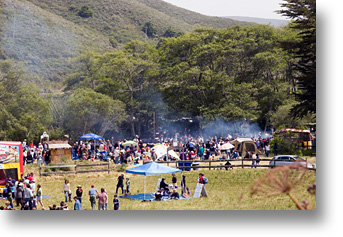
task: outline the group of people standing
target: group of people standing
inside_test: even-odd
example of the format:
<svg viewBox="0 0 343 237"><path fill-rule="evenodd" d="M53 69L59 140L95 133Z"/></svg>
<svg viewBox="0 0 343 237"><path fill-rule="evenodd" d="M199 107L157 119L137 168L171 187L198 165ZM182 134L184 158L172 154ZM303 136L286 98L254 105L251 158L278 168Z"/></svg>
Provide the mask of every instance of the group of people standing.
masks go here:
<svg viewBox="0 0 343 237"><path fill-rule="evenodd" d="M17 180L10 178L6 181L6 194L7 200L5 203L5 207L1 207L1 209L14 210L14 204L22 210L37 210L39 203L44 211L45 207L42 201L42 189L40 184L37 184L37 187L33 177L33 173L31 173L26 176L21 175L21 179Z"/></svg>
<svg viewBox="0 0 343 237"><path fill-rule="evenodd" d="M51 161L51 152L46 142L40 142L37 147L32 141L29 145L26 139L22 142L23 152L23 165L33 163L36 161L38 165L46 164L46 165L50 163Z"/></svg>
<svg viewBox="0 0 343 237"><path fill-rule="evenodd" d="M92 210L96 210L96 202L98 199L98 210L107 210L108 202L108 195L107 191L103 188L102 187L99 192L92 183L91 187L88 192L90 202ZM83 196L83 190L81 185L78 185L76 190L75 193L77 195L73 197L74 202L74 206L73 210L81 210L82 208ZM65 184L64 182L62 193L63 192L65 197L65 201L64 203L73 201L71 199L72 193L70 186L69 180L65 180ZM116 194L114 196L113 202L114 206L114 210L118 210L119 208L119 201ZM59 207L55 207L58 209L51 209L50 207L50 210L63 210L57 208Z"/></svg>

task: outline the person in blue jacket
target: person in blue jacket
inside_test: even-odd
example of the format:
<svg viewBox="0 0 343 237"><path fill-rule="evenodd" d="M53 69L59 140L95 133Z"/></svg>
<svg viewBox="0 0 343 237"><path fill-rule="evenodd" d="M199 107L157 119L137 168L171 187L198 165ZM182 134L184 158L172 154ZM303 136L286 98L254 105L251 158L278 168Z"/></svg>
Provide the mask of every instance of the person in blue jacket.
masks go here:
<svg viewBox="0 0 343 237"><path fill-rule="evenodd" d="M74 199L75 203L74 204L74 210L81 210L81 204L77 196L75 196Z"/></svg>

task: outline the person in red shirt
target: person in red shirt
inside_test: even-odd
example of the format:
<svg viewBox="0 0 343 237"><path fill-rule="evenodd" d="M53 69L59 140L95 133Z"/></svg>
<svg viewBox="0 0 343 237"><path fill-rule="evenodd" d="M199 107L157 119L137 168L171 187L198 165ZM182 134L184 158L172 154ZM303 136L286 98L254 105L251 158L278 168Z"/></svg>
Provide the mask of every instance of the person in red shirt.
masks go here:
<svg viewBox="0 0 343 237"><path fill-rule="evenodd" d="M29 181L33 181L34 183L33 173L29 173L31 174L28 176L28 179Z"/></svg>

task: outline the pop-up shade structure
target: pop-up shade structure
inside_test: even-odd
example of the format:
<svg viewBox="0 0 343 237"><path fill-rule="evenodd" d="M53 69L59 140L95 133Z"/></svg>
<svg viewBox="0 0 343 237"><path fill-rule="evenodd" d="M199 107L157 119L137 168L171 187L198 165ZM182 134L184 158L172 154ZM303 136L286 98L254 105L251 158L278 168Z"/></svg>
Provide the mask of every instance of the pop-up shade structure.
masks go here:
<svg viewBox="0 0 343 237"><path fill-rule="evenodd" d="M155 154L156 152L157 158L160 158L164 156L167 156L167 154L177 159L178 160L180 159L178 155L174 152L176 151L170 150L168 153L168 147L166 145L158 144L151 148L152 149L154 149Z"/></svg>
<svg viewBox="0 0 343 237"><path fill-rule="evenodd" d="M234 148L234 144L233 146L232 144L228 142L229 143L226 143L220 146L219 149L222 150L228 150Z"/></svg>
<svg viewBox="0 0 343 237"><path fill-rule="evenodd" d="M145 189L146 175L158 175L174 173L181 172L183 171L180 169L173 168L168 166L159 164L155 162L151 162L146 164L134 167L135 168L128 169L127 168L126 173L136 174L140 175L144 175L144 192L145 194Z"/></svg>
<svg viewBox="0 0 343 237"><path fill-rule="evenodd" d="M139 145L135 142L133 141L125 141L127 142L120 144L125 147L126 146L131 146L131 145L135 146Z"/></svg>
<svg viewBox="0 0 343 237"><path fill-rule="evenodd" d="M80 139L105 139L102 137L92 133L89 133L84 135L80 137L78 138Z"/></svg>
<svg viewBox="0 0 343 237"><path fill-rule="evenodd" d="M104 138L98 135L91 133L89 133L84 135L78 138L81 139L93 139L94 141L94 146L95 144L95 140L100 139L104 139Z"/></svg>

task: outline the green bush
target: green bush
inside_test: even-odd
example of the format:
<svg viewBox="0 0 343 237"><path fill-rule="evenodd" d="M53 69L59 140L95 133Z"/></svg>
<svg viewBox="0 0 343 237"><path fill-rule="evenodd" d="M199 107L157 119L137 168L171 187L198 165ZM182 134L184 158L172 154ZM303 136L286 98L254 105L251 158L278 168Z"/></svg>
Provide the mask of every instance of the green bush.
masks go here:
<svg viewBox="0 0 343 237"><path fill-rule="evenodd" d="M117 168L117 172L124 172L128 166L127 165L123 163L124 164L119 165Z"/></svg>
<svg viewBox="0 0 343 237"><path fill-rule="evenodd" d="M61 168L46 168L45 167L44 172L51 172L66 171L71 171L71 167L65 167ZM57 164L51 163L49 163L48 166L57 166Z"/></svg>
<svg viewBox="0 0 343 237"><path fill-rule="evenodd" d="M152 38L156 36L157 36L157 30L155 26L150 22L146 22L144 26L143 25L142 30L148 37Z"/></svg>
<svg viewBox="0 0 343 237"><path fill-rule="evenodd" d="M273 140L270 143L270 151L274 153L274 149L273 148L275 143L279 144L278 145L278 154L284 154L297 155L299 152L299 144L290 140L286 140L281 138L278 136L274 136Z"/></svg>
<svg viewBox="0 0 343 237"><path fill-rule="evenodd" d="M78 13L79 16L84 18L88 18L93 16L93 11L91 9L90 10L88 6L82 6Z"/></svg>
<svg viewBox="0 0 343 237"><path fill-rule="evenodd" d="M162 36L167 38L178 37L182 35L182 32L178 32L174 29L170 27L169 27Z"/></svg>

